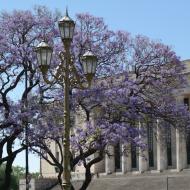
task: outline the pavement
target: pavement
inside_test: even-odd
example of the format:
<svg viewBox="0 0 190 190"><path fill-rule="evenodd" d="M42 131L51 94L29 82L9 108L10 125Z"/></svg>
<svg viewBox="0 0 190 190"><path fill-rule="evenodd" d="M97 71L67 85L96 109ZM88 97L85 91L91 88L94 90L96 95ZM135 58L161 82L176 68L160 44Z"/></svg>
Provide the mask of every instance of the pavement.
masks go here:
<svg viewBox="0 0 190 190"><path fill-rule="evenodd" d="M102 175L98 178L94 178L89 187L88 186L88 190L190 190L190 171L188 170L176 173L178 172L168 172L168 171L160 173L153 173L149 172L141 174L129 174L123 175L115 174L107 175ZM75 181L73 183L77 190L79 189L81 182L82 181ZM61 190L58 186L52 189L53 190Z"/></svg>

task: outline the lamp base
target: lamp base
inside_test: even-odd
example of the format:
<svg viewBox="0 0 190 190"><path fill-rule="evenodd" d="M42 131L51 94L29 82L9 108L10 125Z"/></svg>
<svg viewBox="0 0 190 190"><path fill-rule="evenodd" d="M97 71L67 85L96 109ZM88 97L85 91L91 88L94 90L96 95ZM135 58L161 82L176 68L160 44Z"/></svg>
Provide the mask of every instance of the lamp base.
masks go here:
<svg viewBox="0 0 190 190"><path fill-rule="evenodd" d="M67 182L63 182L62 184L62 188L65 190L71 190L71 185L68 183Z"/></svg>

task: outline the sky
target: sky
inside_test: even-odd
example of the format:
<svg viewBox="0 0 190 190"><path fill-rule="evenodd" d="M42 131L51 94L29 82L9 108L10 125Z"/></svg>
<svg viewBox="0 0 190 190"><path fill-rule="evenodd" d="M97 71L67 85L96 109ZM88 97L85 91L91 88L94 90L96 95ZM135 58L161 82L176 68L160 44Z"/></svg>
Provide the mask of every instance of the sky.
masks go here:
<svg viewBox="0 0 190 190"><path fill-rule="evenodd" d="M123 30L127 31L133 35L141 34L149 37L154 40L158 40L172 47L176 54L181 57L181 60L190 59L190 48L189 50L190 42L190 0L0 0L0 11L11 11L15 9L23 10L30 9L30 10L36 5L44 5L53 10L57 9L64 14L66 6L68 6L69 14L75 20L75 13L85 13L87 12L95 16L99 17L103 17L106 24L113 30ZM39 171L39 158L38 158L30 154L30 171ZM14 164L24 166L24 153L19 155Z"/></svg>

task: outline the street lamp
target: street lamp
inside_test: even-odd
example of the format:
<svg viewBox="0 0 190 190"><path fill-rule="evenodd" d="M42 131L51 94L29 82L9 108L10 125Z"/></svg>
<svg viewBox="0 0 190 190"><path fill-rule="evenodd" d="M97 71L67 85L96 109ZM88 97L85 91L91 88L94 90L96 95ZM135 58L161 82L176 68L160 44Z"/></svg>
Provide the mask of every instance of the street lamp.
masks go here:
<svg viewBox="0 0 190 190"><path fill-rule="evenodd" d="M83 70L84 74L85 75L87 80L89 84L90 87L91 83L91 82L95 74L97 65L97 57L93 54L91 50L90 50L85 53L84 54L81 59L82 63Z"/></svg>
<svg viewBox="0 0 190 190"><path fill-rule="evenodd" d="M58 23L60 33L64 47L65 51L60 53L61 64L60 64L56 74L54 76L57 80L62 80L63 77L63 83L61 82L64 92L64 131L63 144L64 162L63 183L62 185L65 190L70 190L71 186L70 180L71 176L70 163L70 105L69 91L71 90L71 84L72 82L70 78L72 72L78 84L83 88L83 84L81 84L79 75L78 74L73 62L71 60L70 48L74 33L74 29L75 25L74 21L69 17L67 9L66 14ZM37 60L44 79L48 83L52 83L47 79L46 75L48 71L50 65L53 49L43 40L36 48ZM95 74L97 65L97 58L89 49L81 58L83 71L89 85L91 84L92 79ZM59 72L64 71L65 72Z"/></svg>
<svg viewBox="0 0 190 190"><path fill-rule="evenodd" d="M63 18L58 21L58 24L61 37L63 42L71 42L73 38L75 25L74 21L69 17L67 9L66 10L66 14Z"/></svg>
<svg viewBox="0 0 190 190"><path fill-rule="evenodd" d="M39 66L40 69L43 75L46 75L50 65L51 61L52 54L53 50L45 41L42 41L36 48L37 59Z"/></svg>

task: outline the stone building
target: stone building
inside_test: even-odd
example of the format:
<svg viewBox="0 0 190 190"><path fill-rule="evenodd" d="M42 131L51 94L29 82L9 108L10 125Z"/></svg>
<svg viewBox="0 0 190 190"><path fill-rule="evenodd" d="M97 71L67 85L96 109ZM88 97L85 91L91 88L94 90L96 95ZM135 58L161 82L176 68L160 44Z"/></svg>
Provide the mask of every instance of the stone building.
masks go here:
<svg viewBox="0 0 190 190"><path fill-rule="evenodd" d="M190 168L190 134L188 133L184 134L180 129L170 128L164 132L160 126L160 121L153 121L155 122L149 123L145 126L139 126L142 127L146 127L147 133L147 137L143 140L148 144L148 148L143 152L134 147L128 146L129 152L127 156L121 153L124 147L121 143L114 147L108 147L113 156L109 157L106 155L104 160L97 164L92 168L92 172L97 173L111 174L112 173L142 173L147 171L154 172L159 172L165 170L176 171L180 171L186 168ZM186 67L183 74L187 77L188 83L185 88L177 89L175 91L176 101L189 105L190 101L190 60L183 61ZM41 160L41 165L42 175L45 177L56 177L56 172L55 168L49 165L45 160ZM84 168L81 166L77 166L74 173L76 177L76 175L82 175L84 172ZM55 144L52 143L51 146L53 152L55 153L56 157L59 157L59 153ZM82 125L83 122L82 115L78 115L76 118L76 122ZM163 134L168 138L163 139ZM143 158L142 154L145 156ZM151 126L154 125L154 127Z"/></svg>

